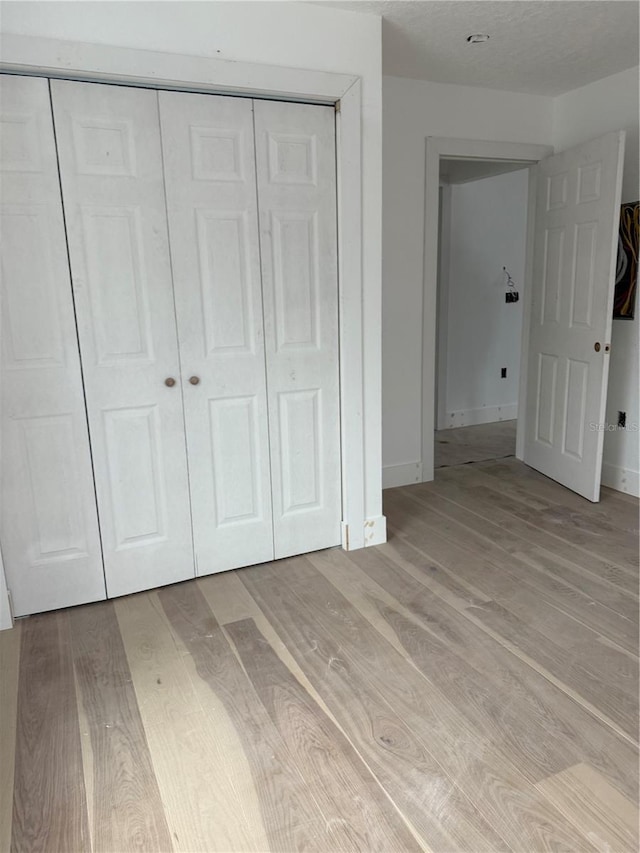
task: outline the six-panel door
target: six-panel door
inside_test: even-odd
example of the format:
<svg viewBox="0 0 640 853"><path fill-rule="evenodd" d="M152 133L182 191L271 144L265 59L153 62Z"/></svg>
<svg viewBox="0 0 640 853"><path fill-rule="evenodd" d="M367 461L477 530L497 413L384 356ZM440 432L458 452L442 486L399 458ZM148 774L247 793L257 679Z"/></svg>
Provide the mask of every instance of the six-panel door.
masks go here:
<svg viewBox="0 0 640 853"><path fill-rule="evenodd" d="M624 142L624 132L614 132L550 157L540 162L537 192L527 389L525 462L590 500L599 501L609 361Z"/></svg>
<svg viewBox="0 0 640 853"><path fill-rule="evenodd" d="M157 93L151 90L64 81L51 81L68 240L87 401L108 595L115 596L194 577L194 569L181 382L166 216Z"/></svg>
<svg viewBox="0 0 640 853"><path fill-rule="evenodd" d="M254 101L256 150L269 413L275 558L338 545L341 540L341 503L336 200L335 115L333 108L268 101Z"/></svg>
<svg viewBox="0 0 640 853"><path fill-rule="evenodd" d="M4 564L16 616L102 599L106 597L86 419L68 264L48 84L46 79L3 75L0 79L0 170L2 199L0 218L2 314L1 433L0 461L2 466L0 529Z"/></svg>
<svg viewBox="0 0 640 853"><path fill-rule="evenodd" d="M260 275L252 100L160 91L159 96L174 285L183 376L186 431L189 462L194 541L198 575L274 559L261 279Z"/></svg>

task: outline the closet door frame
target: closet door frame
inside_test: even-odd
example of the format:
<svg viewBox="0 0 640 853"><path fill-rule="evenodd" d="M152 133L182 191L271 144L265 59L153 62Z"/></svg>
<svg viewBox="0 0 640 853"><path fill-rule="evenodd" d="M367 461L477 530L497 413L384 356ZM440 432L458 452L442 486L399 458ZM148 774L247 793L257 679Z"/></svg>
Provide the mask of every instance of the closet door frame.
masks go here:
<svg viewBox="0 0 640 853"><path fill-rule="evenodd" d="M379 272L368 278L366 296L363 287L362 131L362 103L361 80L358 76L190 56L10 34L1 35L1 72L138 86L336 105L336 144L337 166L340 338L341 468L343 509L342 544L347 551L386 541L386 525L381 506L380 391L380 287Z"/></svg>

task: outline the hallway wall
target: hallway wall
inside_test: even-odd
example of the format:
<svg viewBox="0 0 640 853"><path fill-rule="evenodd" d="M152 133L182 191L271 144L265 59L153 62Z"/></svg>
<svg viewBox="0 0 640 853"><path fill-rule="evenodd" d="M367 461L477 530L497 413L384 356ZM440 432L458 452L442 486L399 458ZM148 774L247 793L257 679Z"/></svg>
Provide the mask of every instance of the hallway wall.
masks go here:
<svg viewBox="0 0 640 853"><path fill-rule="evenodd" d="M525 268L528 183L528 168L450 187L450 219L442 225L450 231L442 245L448 249L449 256L441 265L444 273L439 284L439 334L445 337L439 352L446 350L445 363L440 365L438 389L440 418L438 428L456 427L517 418L518 390L521 347L523 291ZM508 269L521 296L518 303L505 303L506 284L503 266ZM507 378L501 378L501 368L507 369Z"/></svg>

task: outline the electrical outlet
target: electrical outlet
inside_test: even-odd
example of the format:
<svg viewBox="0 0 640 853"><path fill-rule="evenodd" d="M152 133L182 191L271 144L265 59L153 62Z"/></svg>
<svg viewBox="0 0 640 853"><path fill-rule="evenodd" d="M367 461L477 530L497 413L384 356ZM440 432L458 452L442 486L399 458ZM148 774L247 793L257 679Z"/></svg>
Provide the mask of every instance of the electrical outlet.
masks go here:
<svg viewBox="0 0 640 853"><path fill-rule="evenodd" d="M501 368L501 378L507 378L507 369L508 368L505 367Z"/></svg>
<svg viewBox="0 0 640 853"><path fill-rule="evenodd" d="M626 412L622 411L619 411L618 414L618 424L617 422L618 427L623 428L627 427L626 426Z"/></svg>

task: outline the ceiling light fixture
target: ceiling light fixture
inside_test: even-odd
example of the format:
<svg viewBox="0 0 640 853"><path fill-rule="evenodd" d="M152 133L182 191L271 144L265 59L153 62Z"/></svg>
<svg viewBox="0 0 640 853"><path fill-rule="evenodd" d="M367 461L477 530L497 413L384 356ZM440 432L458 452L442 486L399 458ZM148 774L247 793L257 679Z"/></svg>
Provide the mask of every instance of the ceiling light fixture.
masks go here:
<svg viewBox="0 0 640 853"><path fill-rule="evenodd" d="M472 34L467 37L466 41L469 43L474 44L487 42L491 37L487 34Z"/></svg>

